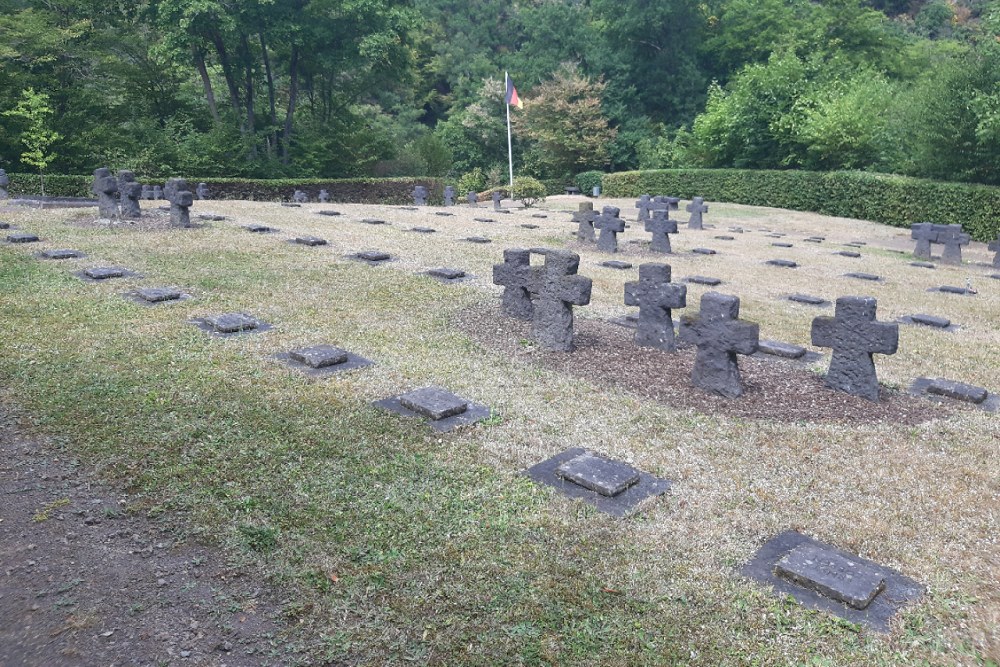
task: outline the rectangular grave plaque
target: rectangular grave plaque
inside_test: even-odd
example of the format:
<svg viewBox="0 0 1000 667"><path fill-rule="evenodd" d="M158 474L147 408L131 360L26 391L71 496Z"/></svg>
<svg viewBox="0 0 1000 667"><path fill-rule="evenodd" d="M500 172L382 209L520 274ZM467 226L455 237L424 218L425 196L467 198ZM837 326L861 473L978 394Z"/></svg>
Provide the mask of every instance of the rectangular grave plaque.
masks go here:
<svg viewBox="0 0 1000 667"><path fill-rule="evenodd" d="M241 331L257 329L260 323L254 318L240 313L228 313L219 315L207 317L203 319L211 328L220 333L235 333Z"/></svg>
<svg viewBox="0 0 1000 667"><path fill-rule="evenodd" d="M346 362L349 355L345 350L333 346L325 345L319 345L311 347L293 350L288 353L291 359L314 369L324 368Z"/></svg>
<svg viewBox="0 0 1000 667"><path fill-rule="evenodd" d="M585 453L562 464L556 470L556 475L597 493L609 498L617 496L640 481L640 473L627 464L589 453Z"/></svg>
<svg viewBox="0 0 1000 667"><path fill-rule="evenodd" d="M94 280L103 280L123 277L126 273L126 269L115 267L99 267L87 269L83 272L86 276Z"/></svg>
<svg viewBox="0 0 1000 667"><path fill-rule="evenodd" d="M860 610L866 609L885 586L884 576L879 571L814 544L803 544L785 555L775 566L775 575Z"/></svg>
<svg viewBox="0 0 1000 667"><path fill-rule="evenodd" d="M143 288L136 291L138 298L150 303L158 303L166 301L177 300L181 298L182 294L179 290L168 288Z"/></svg>
<svg viewBox="0 0 1000 667"><path fill-rule="evenodd" d="M404 407L427 417L435 421L463 413L468 409L468 402L451 393L444 390L432 387L426 387L399 396L399 401Z"/></svg>

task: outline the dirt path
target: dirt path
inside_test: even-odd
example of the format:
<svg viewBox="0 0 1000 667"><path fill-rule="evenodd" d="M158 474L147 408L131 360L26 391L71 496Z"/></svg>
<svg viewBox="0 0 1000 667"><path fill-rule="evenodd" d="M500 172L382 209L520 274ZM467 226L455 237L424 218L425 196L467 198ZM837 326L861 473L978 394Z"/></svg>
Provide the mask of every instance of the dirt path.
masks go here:
<svg viewBox="0 0 1000 667"><path fill-rule="evenodd" d="M285 644L277 639L279 605L261 583L228 566L217 551L196 545L176 543L171 529L147 518L122 513L123 498L112 489L93 482L88 469L40 438L27 435L7 412L0 413L0 667L213 665L232 667L295 664L299 662Z"/></svg>

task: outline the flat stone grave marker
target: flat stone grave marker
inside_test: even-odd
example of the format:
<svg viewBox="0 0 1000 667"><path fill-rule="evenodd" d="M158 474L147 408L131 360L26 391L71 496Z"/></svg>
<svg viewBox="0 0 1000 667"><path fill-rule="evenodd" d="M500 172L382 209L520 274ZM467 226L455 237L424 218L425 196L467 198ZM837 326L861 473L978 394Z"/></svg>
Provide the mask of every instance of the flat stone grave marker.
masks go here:
<svg viewBox="0 0 1000 667"><path fill-rule="evenodd" d="M302 236L298 236L292 239L291 243L313 247L314 246L322 246L328 244L327 240L313 236L306 235Z"/></svg>
<svg viewBox="0 0 1000 667"><path fill-rule="evenodd" d="M860 248L868 245L864 242L858 241L848 242L843 244L844 247L855 248Z"/></svg>
<svg viewBox="0 0 1000 667"><path fill-rule="evenodd" d="M439 211L435 212L435 215L445 217L454 216L454 214L450 212L444 211Z"/></svg>
<svg viewBox="0 0 1000 667"><path fill-rule="evenodd" d="M400 210L411 211L415 211L420 210L416 207L412 206L398 206L400 207L396 207Z"/></svg>
<svg viewBox="0 0 1000 667"><path fill-rule="evenodd" d="M728 227L728 231L741 234L746 233L744 232L748 231L741 227L738 226Z"/></svg>
<svg viewBox="0 0 1000 667"><path fill-rule="evenodd" d="M301 204L297 203L286 202L282 202L280 206L287 207L293 207L297 208L301 207Z"/></svg>
<svg viewBox="0 0 1000 667"><path fill-rule="evenodd" d="M790 248L794 247L792 243L782 242L773 242L770 246L777 247L786 248Z"/></svg>
<svg viewBox="0 0 1000 667"><path fill-rule="evenodd" d="M0 230L7 230L11 228L11 224L8 222L0 222Z"/></svg>
<svg viewBox="0 0 1000 667"><path fill-rule="evenodd" d="M851 258L860 258L862 254L854 251L837 251L832 254L840 256Z"/></svg>
<svg viewBox="0 0 1000 667"><path fill-rule="evenodd" d="M794 261L782 259L774 259L770 260L766 260L765 264L784 268L797 268L798 264Z"/></svg>
<svg viewBox="0 0 1000 667"><path fill-rule="evenodd" d="M792 294L787 297L788 300L797 303L814 306L820 306L824 307L830 305L830 302L820 297L797 293L796 294Z"/></svg>
<svg viewBox="0 0 1000 667"><path fill-rule="evenodd" d="M389 224L385 221L380 219L372 218L364 218L359 221L364 224L375 225L380 225Z"/></svg>
<svg viewBox="0 0 1000 667"><path fill-rule="evenodd" d="M427 227L417 226L419 227L414 227L406 231L417 233L426 234L435 233L437 229Z"/></svg>
<svg viewBox="0 0 1000 667"><path fill-rule="evenodd" d="M494 219L488 218L476 217L473 221L484 223L494 223L497 221Z"/></svg>
<svg viewBox="0 0 1000 667"><path fill-rule="evenodd" d="M817 243L821 243L826 239L822 237L809 237L802 240L806 241L804 242Z"/></svg>
<svg viewBox="0 0 1000 667"><path fill-rule="evenodd" d="M537 483L552 487L566 496L584 501L603 513L619 518L626 518L634 513L642 501L666 493L670 487L670 482L641 471L629 465L581 448L571 448L526 470L524 474Z"/></svg>
<svg viewBox="0 0 1000 667"><path fill-rule="evenodd" d="M181 290L174 288L139 288L134 293L137 299L148 304L157 304L165 302L181 300L186 297Z"/></svg>
<svg viewBox="0 0 1000 667"><path fill-rule="evenodd" d="M720 240L731 241L735 240L735 237L727 235L718 235L713 237L715 239Z"/></svg>
<svg viewBox="0 0 1000 667"><path fill-rule="evenodd" d="M707 248L695 247L697 248L693 248L691 252L695 254L709 255L713 255L717 254L717 251Z"/></svg>
<svg viewBox="0 0 1000 667"><path fill-rule="evenodd" d="M472 236L465 239L465 240L472 243L481 244L487 244L492 242L492 240L488 238L479 236Z"/></svg>
<svg viewBox="0 0 1000 667"><path fill-rule="evenodd" d="M191 320L194 324L203 330L212 334L225 336L266 331L272 327L245 313L222 313L224 314L211 315Z"/></svg>
<svg viewBox="0 0 1000 667"><path fill-rule="evenodd" d="M777 536L763 545L752 560L742 570L743 575L769 586L780 596L790 595L806 607L827 611L839 617L880 632L889 633L891 617L903 606L922 597L925 589L920 584L892 569L817 541L794 531L788 531Z"/></svg>
<svg viewBox="0 0 1000 667"><path fill-rule="evenodd" d="M910 388L910 394L926 397L939 402L944 398L955 400L975 406L987 412L1000 412L1000 396L991 393L984 388L943 378L933 378L920 377L915 380Z"/></svg>
<svg viewBox="0 0 1000 667"><path fill-rule="evenodd" d="M227 219L226 216L215 214L209 214L198 214L198 219L205 221L214 221L212 222L224 221Z"/></svg>
<svg viewBox="0 0 1000 667"><path fill-rule="evenodd" d="M474 278L462 270L454 268L442 267L429 269L425 274L443 282L448 283L457 282Z"/></svg>
<svg viewBox="0 0 1000 667"><path fill-rule="evenodd" d="M781 238L785 236L785 234L783 233L779 233L776 232L772 233L766 234L766 237L771 238Z"/></svg>
<svg viewBox="0 0 1000 667"><path fill-rule="evenodd" d="M81 258L86 256L82 252L71 249L55 249L51 250L46 250L40 253L40 257L45 259L60 260Z"/></svg>
<svg viewBox="0 0 1000 667"><path fill-rule="evenodd" d="M539 227L538 225L530 224L525 223L527 224L521 224L520 227L527 229L538 229Z"/></svg>
<svg viewBox="0 0 1000 667"><path fill-rule="evenodd" d="M860 272L852 272L843 274L845 277L868 281L873 282L881 282L883 281L882 277L877 275L868 273Z"/></svg>
<svg viewBox="0 0 1000 667"><path fill-rule="evenodd" d="M995 279L1000 280L1000 274L992 274L988 276L992 279Z"/></svg>
<svg viewBox="0 0 1000 667"><path fill-rule="evenodd" d="M323 210L316 212L320 215L334 217L342 215L341 212L333 210Z"/></svg>
<svg viewBox="0 0 1000 667"><path fill-rule="evenodd" d="M922 325L940 329L952 329L952 324L951 320L947 318L924 314L914 314L907 316L901 317L900 321L905 323Z"/></svg>
<svg viewBox="0 0 1000 667"><path fill-rule="evenodd" d="M870 297L841 297L836 300L835 317L821 316L813 320L811 330L811 341L814 346L833 348L829 369L824 379L825 384L832 389L877 402L880 395L880 390L873 358L874 353L889 355L895 354L898 348L898 324L876 321L877 300Z"/></svg>
<svg viewBox="0 0 1000 667"><path fill-rule="evenodd" d="M698 275L683 277L682 282L711 286L717 286L721 284L722 280L717 278Z"/></svg>
<svg viewBox="0 0 1000 667"><path fill-rule="evenodd" d="M600 263L600 266L613 269L624 270L631 269L633 265L628 262L617 260L609 260Z"/></svg>
<svg viewBox="0 0 1000 667"><path fill-rule="evenodd" d="M82 271L80 276L91 281L102 281L117 278L135 275L123 267L92 267Z"/></svg>
<svg viewBox="0 0 1000 667"><path fill-rule="evenodd" d="M489 418L491 410L486 406L471 402L443 389L435 387L427 387L378 401L374 405L399 415L410 417L426 418L432 429L438 432L445 432Z"/></svg>
<svg viewBox="0 0 1000 667"><path fill-rule="evenodd" d="M937 267L933 263L917 261L910 263L910 266L918 267L919 268L934 269Z"/></svg>
<svg viewBox="0 0 1000 667"><path fill-rule="evenodd" d="M252 233L271 233L279 231L275 228L266 225L258 224L250 224L245 226L246 230Z"/></svg>
<svg viewBox="0 0 1000 667"><path fill-rule="evenodd" d="M38 242L40 240L38 236L30 233L15 233L7 236L7 241L12 244L22 244Z"/></svg>
<svg viewBox="0 0 1000 667"><path fill-rule="evenodd" d="M370 264L377 264L386 262L392 259L389 253L381 251L363 251L347 257L366 262Z"/></svg>
<svg viewBox="0 0 1000 667"><path fill-rule="evenodd" d="M730 399L741 396L743 391L737 358L737 354L750 355L757 351L759 340L759 325L739 319L740 298L712 291L701 296L699 313L695 316L687 315L681 318L680 339L698 347L691 378L694 386Z"/></svg>
<svg viewBox="0 0 1000 667"><path fill-rule="evenodd" d="M974 290L963 287L944 285L941 286L928 288L927 292L939 292L949 294L963 295L970 296L974 296L978 293Z"/></svg>
<svg viewBox="0 0 1000 667"><path fill-rule="evenodd" d="M373 365L372 361L343 349L332 345L324 344L294 349L286 353L280 353L273 356L290 367L304 372L309 375L318 377Z"/></svg>
<svg viewBox="0 0 1000 667"><path fill-rule="evenodd" d="M807 351L804 347L779 341L771 340L760 340L758 346L758 351L763 354L789 359L800 359L805 356Z"/></svg>

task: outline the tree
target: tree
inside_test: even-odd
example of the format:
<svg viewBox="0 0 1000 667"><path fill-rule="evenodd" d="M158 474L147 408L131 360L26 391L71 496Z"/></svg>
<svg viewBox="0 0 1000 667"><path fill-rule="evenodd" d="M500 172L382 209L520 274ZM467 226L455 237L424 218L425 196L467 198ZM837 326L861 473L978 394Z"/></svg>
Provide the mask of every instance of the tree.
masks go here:
<svg viewBox="0 0 1000 667"><path fill-rule="evenodd" d="M512 114L518 128L533 145L533 158L542 167L547 177L566 178L578 172L606 167L609 159L608 145L615 140L617 131L610 127L602 109L602 98L606 85L602 80L592 81L582 76L575 64L564 64L547 80L534 89L532 97L525 99L523 111Z"/></svg>
<svg viewBox="0 0 1000 667"><path fill-rule="evenodd" d="M52 145L63 137L50 128L49 122L53 112L47 94L36 92L32 86L22 90L21 98L15 108L4 112L4 116L22 119L27 125L21 134L21 142L25 149L21 156L21 161L38 169L41 181L41 194L45 196L44 183L44 173L47 168L56 158L57 154L49 151Z"/></svg>

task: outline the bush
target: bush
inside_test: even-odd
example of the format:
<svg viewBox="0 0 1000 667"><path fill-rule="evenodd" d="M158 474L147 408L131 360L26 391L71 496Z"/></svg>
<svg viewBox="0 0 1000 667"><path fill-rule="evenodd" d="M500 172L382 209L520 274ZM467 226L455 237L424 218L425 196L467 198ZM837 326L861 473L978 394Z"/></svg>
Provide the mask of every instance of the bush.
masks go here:
<svg viewBox="0 0 1000 667"><path fill-rule="evenodd" d="M829 215L876 221L898 227L908 227L915 222L928 221L945 224L959 224L978 241L994 240L1000 230L1000 187L942 182L900 176L862 172L823 172L721 169L678 169L624 172L604 175L604 195L608 197L636 197L644 193L677 196L688 199L700 195L707 200L808 211Z"/></svg>
<svg viewBox="0 0 1000 667"><path fill-rule="evenodd" d="M576 186L580 189L581 193L589 196L592 192L594 187L602 187L603 172L597 171L586 171L576 175L575 180Z"/></svg>
<svg viewBox="0 0 1000 667"><path fill-rule="evenodd" d="M488 185L486 175L481 168L477 167L472 170L462 175L459 179L457 187L458 194L463 196L470 191L478 193L487 189Z"/></svg>
<svg viewBox="0 0 1000 667"><path fill-rule="evenodd" d="M546 193L545 185L537 179L526 176L519 176L514 179L512 195L512 198L520 200L525 207L530 207L540 201L544 200Z"/></svg>

